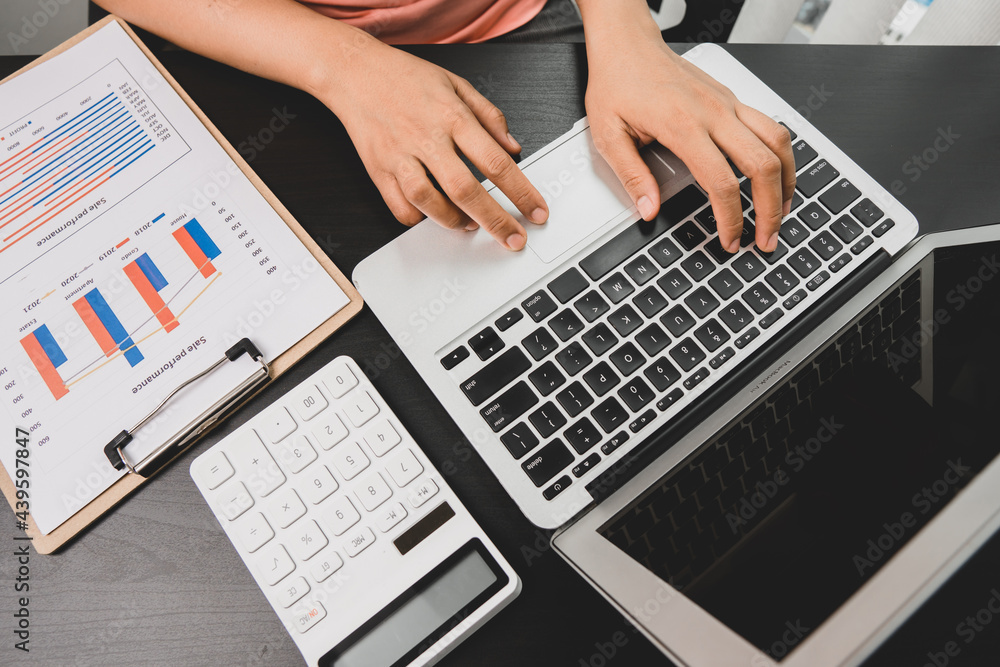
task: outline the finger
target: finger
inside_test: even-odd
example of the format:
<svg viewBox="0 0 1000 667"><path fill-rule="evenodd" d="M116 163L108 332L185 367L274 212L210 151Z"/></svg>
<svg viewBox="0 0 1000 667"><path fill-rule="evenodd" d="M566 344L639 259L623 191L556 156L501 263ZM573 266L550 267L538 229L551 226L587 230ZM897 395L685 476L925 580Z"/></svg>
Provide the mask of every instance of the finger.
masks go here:
<svg viewBox="0 0 1000 667"><path fill-rule="evenodd" d="M468 229L472 222L467 215L444 196L432 183L423 165L414 157L401 164L395 175L401 193L409 204L440 225L452 229Z"/></svg>
<svg viewBox="0 0 1000 667"><path fill-rule="evenodd" d="M522 147L510 133L504 113L481 94L464 78L452 76L452 80L457 94L471 110L479 122L500 145L509 153L518 154L522 151Z"/></svg>
<svg viewBox="0 0 1000 667"><path fill-rule="evenodd" d="M759 137L764 144L780 159L782 167L781 179L782 183L783 216L790 214L791 203L794 193L796 181L796 169L793 150L789 132L786 128L759 111L741 104L737 104L736 109L738 118Z"/></svg>
<svg viewBox="0 0 1000 667"><path fill-rule="evenodd" d="M623 129L617 129L610 132L602 132L600 138L595 138L595 144L618 178L634 203L643 219L652 220L659 210L660 202L659 186L649 169L641 157L633 137Z"/></svg>
<svg viewBox="0 0 1000 667"><path fill-rule="evenodd" d="M429 168L450 200L470 218L477 223L504 247L513 250L521 250L526 242L526 234L524 228L505 210L486 191L456 154L441 158Z"/></svg>
<svg viewBox="0 0 1000 667"><path fill-rule="evenodd" d="M538 224L544 223L548 216L548 207L543 197L530 182L511 157L493 140L492 136L480 127L474 127L470 125L458 130L455 136L456 144L477 168L502 191L526 218Z"/></svg>
<svg viewBox="0 0 1000 667"><path fill-rule="evenodd" d="M742 172L751 179L756 228L756 241L759 248L766 252L771 252L776 248L778 232L783 215L782 182L781 183L782 164L778 157L747 127L734 118L730 122L725 122L713 133L713 138Z"/></svg>
<svg viewBox="0 0 1000 667"><path fill-rule="evenodd" d="M742 206L740 198L739 182L719 148L706 133L692 136L688 135L685 143L668 146L688 167L702 188L707 192L717 224L720 243L731 254L739 250L743 224Z"/></svg>
<svg viewBox="0 0 1000 667"><path fill-rule="evenodd" d="M426 216L409 202L403 194L395 177L391 174L381 174L372 176L373 181L393 215L398 221L407 226L412 226L423 220Z"/></svg>

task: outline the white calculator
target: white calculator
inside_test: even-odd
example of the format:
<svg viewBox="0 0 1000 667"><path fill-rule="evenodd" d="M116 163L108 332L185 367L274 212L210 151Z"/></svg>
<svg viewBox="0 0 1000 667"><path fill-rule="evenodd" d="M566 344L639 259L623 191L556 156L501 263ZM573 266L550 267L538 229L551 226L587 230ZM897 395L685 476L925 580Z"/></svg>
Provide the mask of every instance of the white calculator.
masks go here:
<svg viewBox="0 0 1000 667"><path fill-rule="evenodd" d="M520 580L351 358L341 355L192 462L190 474L228 536L309 665L324 667L392 667L431 665L516 597L522 588Z"/></svg>

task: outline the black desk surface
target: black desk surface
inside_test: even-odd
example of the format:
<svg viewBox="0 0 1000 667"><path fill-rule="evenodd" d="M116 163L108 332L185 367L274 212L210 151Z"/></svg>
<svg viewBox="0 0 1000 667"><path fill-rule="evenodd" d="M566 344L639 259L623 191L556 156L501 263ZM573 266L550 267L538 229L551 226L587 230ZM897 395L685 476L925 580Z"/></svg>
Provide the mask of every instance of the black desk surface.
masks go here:
<svg viewBox="0 0 1000 667"><path fill-rule="evenodd" d="M31 558L31 654L15 652L10 620L1 624L0 661L6 664L235 664L301 665L300 656L188 476L189 461L337 354L350 354L364 367L371 363L373 381L439 469L454 470L448 481L523 578L522 596L443 661L443 665L666 665L671 664L547 548L548 534L528 524L371 313L365 310L278 382L58 555ZM732 46L732 52L903 201L915 213L924 232L1000 222L1000 48ZM388 212L337 120L319 103L298 91L247 76L187 53L161 53L162 62L348 276L360 260L405 230ZM511 129L529 154L546 144L582 116L586 66L582 47L573 45L416 47L412 51L462 75L506 112ZM866 664L995 665L1000 654L1000 617L981 627L969 643L955 626L982 609L1000 585L1000 537L995 537ZM15 611L14 557L0 558L1 611ZM29 59L0 57L0 76L14 71ZM937 137L952 133L945 152L934 147ZM958 642L957 658L942 654L948 641ZM2 529L8 544L16 533L12 519Z"/></svg>

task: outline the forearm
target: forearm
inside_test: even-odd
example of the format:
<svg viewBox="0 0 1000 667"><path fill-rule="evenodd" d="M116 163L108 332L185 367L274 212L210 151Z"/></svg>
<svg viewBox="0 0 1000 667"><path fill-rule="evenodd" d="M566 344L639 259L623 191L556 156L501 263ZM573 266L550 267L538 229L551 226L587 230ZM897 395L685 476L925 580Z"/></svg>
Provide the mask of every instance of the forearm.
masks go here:
<svg viewBox="0 0 1000 667"><path fill-rule="evenodd" d="M583 21L588 52L595 50L614 49L622 43L638 37L661 39L659 30L652 18L647 2L643 0L577 0Z"/></svg>

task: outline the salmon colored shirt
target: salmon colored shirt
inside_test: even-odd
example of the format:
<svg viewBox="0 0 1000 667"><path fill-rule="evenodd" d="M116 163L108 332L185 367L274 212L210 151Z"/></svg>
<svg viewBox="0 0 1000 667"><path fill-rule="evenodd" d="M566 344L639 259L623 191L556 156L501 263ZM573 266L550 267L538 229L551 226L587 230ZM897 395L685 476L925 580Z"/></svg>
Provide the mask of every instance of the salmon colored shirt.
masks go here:
<svg viewBox="0 0 1000 667"><path fill-rule="evenodd" d="M385 42L394 44L441 43L470 43L484 41L507 33L525 24L537 15L547 0L299 0L304 4L323 14L362 29Z"/></svg>

